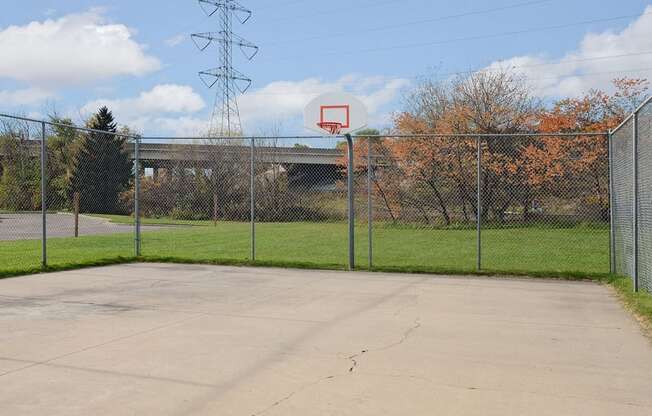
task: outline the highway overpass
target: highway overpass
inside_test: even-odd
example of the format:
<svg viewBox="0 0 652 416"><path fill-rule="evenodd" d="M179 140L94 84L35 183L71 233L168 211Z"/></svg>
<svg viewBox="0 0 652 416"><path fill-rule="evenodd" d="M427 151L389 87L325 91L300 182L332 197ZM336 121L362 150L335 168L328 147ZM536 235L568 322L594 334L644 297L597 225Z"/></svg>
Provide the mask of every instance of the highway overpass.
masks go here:
<svg viewBox="0 0 652 416"><path fill-rule="evenodd" d="M260 146L255 148L255 160L257 164L282 165L286 171L291 186L306 187L317 189L333 189L337 180L342 178L341 165L345 153L340 149L328 148L305 148ZM248 146L220 144L216 145L169 143L141 143L139 151L139 157L142 167L152 169L155 177L162 170L176 167L182 163L187 167L203 167L210 168L211 164L234 160L249 164L252 149ZM31 155L38 158L40 154L40 144L37 140L29 145ZM135 145L131 143L126 146L130 159L135 160ZM4 156L0 148L0 160Z"/></svg>
<svg viewBox="0 0 652 416"><path fill-rule="evenodd" d="M236 159L249 160L251 151L249 146L186 144L164 143L140 143L140 159L145 165L168 164L167 162L185 161L206 162L217 159L223 159L229 157ZM327 148L312 148L272 147L266 146L264 147L256 147L255 152L256 161L263 163L310 165L340 165L345 154L341 149ZM30 152L34 157L38 157L40 153L40 144L37 140L30 144ZM131 159L135 159L135 145L131 143L126 146ZM0 159L4 156L0 148Z"/></svg>
<svg viewBox="0 0 652 416"><path fill-rule="evenodd" d="M235 159L249 160L251 151L250 146L182 144L154 143L141 143L140 148L140 160L147 164L147 162L166 162L183 161L208 162L212 160L231 157ZM340 165L345 153L340 149L272 147L255 147L255 157L257 162L268 163L302 165ZM131 158L135 159L135 149L133 144L129 144L128 148Z"/></svg>

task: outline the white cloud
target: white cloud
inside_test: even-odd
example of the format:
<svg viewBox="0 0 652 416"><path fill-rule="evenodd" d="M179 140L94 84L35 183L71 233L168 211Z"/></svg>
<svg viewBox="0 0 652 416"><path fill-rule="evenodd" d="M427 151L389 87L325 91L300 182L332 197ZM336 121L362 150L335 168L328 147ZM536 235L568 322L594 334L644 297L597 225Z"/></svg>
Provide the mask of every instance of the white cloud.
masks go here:
<svg viewBox="0 0 652 416"><path fill-rule="evenodd" d="M134 116L125 118L117 115L116 118L120 125L129 127L132 131L137 132L145 136L185 137L205 137L208 131L208 119L186 115L173 116L173 115L164 116L148 115Z"/></svg>
<svg viewBox="0 0 652 416"><path fill-rule="evenodd" d="M392 102L397 96L402 88L406 87L410 82L406 79L393 79L382 77L362 77L354 75L349 75L332 82L325 82L317 78L312 78L300 81L281 81L273 82L262 88L250 92L240 98L239 105L243 123L252 124L263 122L277 122L300 117L306 104L315 97L323 93L348 91L358 96L367 106L372 117L377 116L384 106Z"/></svg>
<svg viewBox="0 0 652 416"><path fill-rule="evenodd" d="M8 91L0 91L0 102L4 106L9 107L31 105L42 103L48 99L55 97L53 93L49 91L37 88L28 88L26 89Z"/></svg>
<svg viewBox="0 0 652 416"><path fill-rule="evenodd" d="M208 131L208 120L204 118L201 118L186 116L174 118L157 118L150 121L162 131L174 137L202 137L206 135Z"/></svg>
<svg viewBox="0 0 652 416"><path fill-rule="evenodd" d="M167 134L180 135L198 134L204 131L207 124L206 120L190 117L189 114L196 113L204 109L206 105L202 97L189 86L170 84L162 84L154 87L150 90L142 92L136 97L120 99L98 99L85 104L80 111L83 116L87 116L95 112L102 106L107 106L114 114L120 123L141 132L149 133L161 131Z"/></svg>
<svg viewBox="0 0 652 416"><path fill-rule="evenodd" d="M269 126L281 123L295 133L302 130L300 121L306 104L313 98L322 93L338 91L349 91L360 97L369 108L372 124L385 123L388 119L387 113L383 113L384 107L394 101L401 89L410 83L405 79L390 79L383 77L363 77L350 75L332 82L327 82L314 78L298 81L277 81L239 97L239 107L245 132L250 134L260 131L267 131ZM206 134L209 126L210 114L205 111L206 105L204 101L191 87L176 85L158 85L151 90L140 93L137 97L122 99L100 99L91 101L82 107L81 113L86 116L96 112L99 107L105 105L111 109L119 122L147 135L202 136Z"/></svg>
<svg viewBox="0 0 652 416"><path fill-rule="evenodd" d="M558 61L542 55L517 56L507 60L492 63L486 68L489 70L511 68L525 76L527 80L536 90L538 95L555 97L580 95L593 88L607 89L612 79L619 77L652 78L652 6L648 6L640 17L621 32L608 31L600 33L588 33L582 40L575 51L568 53Z"/></svg>
<svg viewBox="0 0 652 416"><path fill-rule="evenodd" d="M205 107L205 103L201 96L194 91L192 87L173 84L164 84L155 86L152 90L141 92L137 97L122 99L100 99L92 101L82 107L82 113L87 114L92 113L102 106L106 106L112 110L116 115L127 118L134 118L149 115L147 116L165 113L192 113L200 111Z"/></svg>
<svg viewBox="0 0 652 416"><path fill-rule="evenodd" d="M0 59L0 78L7 78L49 88L65 86L82 85L120 75L130 75L141 76L157 70L162 66L159 60L146 54L144 45L137 43L132 37L132 33L126 25L107 23L101 9L93 9L84 13L72 14L56 19L48 19L42 22L35 21L22 26L10 26L0 30L0 55L11 59Z"/></svg>
<svg viewBox="0 0 652 416"><path fill-rule="evenodd" d="M170 47L175 47L179 45L185 41L188 37L186 34L179 34L177 35L172 37L165 40L165 44Z"/></svg>
<svg viewBox="0 0 652 416"><path fill-rule="evenodd" d="M409 85L409 80L405 79L392 79L390 80L381 80L377 83L372 85L373 91L366 95L360 97L367 106L369 110L370 114L374 115L384 106L394 100L402 89Z"/></svg>

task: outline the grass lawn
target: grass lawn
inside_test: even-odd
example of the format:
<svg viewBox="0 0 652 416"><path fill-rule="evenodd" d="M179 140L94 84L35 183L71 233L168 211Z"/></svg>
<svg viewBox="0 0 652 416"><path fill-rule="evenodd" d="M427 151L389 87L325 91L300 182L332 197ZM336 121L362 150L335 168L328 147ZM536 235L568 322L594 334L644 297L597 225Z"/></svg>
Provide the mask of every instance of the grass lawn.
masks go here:
<svg viewBox="0 0 652 416"><path fill-rule="evenodd" d="M608 229L576 227L563 229L545 228L483 229L483 270L492 273L509 273L558 276L562 275L577 276L603 275L609 272ZM443 230L379 227L374 228L373 242L374 268L399 271L472 273L476 271L476 235L474 230ZM143 224L185 225L157 231L142 227L142 253L143 257L208 262L234 262L247 263L250 259L250 227L249 223L219 222L216 227L209 221L179 221L148 219ZM347 227L345 223L258 223L256 227L256 259L264 264L277 265L301 265L324 268L344 268L347 263ZM50 266L60 267L119 258L134 258L133 233L83 237L77 238L53 238L48 240L48 257ZM33 270L40 265L40 241L0 242L0 275ZM359 267L368 268L368 245L366 225L362 223L356 230L356 260ZM130 217L110 216L111 221L127 223L132 221Z"/></svg>
<svg viewBox="0 0 652 416"><path fill-rule="evenodd" d="M652 339L652 293L642 290L638 292L634 292L632 279L627 277L611 276L602 280L613 286L624 304L629 311L634 314L641 324L648 336Z"/></svg>
<svg viewBox="0 0 652 416"><path fill-rule="evenodd" d="M56 238L48 239L47 250L49 266L67 268L77 265L88 265L100 262L106 262L121 258L133 258L134 248L133 233L102 236L85 236L78 238ZM28 272L36 272L40 270L41 258L41 240L24 240L22 241L0 241L0 277L8 275L21 274Z"/></svg>

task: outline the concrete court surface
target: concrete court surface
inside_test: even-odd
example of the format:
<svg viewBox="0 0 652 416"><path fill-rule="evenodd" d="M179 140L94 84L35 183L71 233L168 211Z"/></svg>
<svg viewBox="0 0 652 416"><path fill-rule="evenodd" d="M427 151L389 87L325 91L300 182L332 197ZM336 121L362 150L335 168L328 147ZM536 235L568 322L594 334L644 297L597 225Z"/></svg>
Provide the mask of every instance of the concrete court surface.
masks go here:
<svg viewBox="0 0 652 416"><path fill-rule="evenodd" d="M632 317L624 311L610 288L595 284L537 280L514 280L154 264L133 264L11 279L0 281L0 415L412 415L652 415L652 346Z"/></svg>

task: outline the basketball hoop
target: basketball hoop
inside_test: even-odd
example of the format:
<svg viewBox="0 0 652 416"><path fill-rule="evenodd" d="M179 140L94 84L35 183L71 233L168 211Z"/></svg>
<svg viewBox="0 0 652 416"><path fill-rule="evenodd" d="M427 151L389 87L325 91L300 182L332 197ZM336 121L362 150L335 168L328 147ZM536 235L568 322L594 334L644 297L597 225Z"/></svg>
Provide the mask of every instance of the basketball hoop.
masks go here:
<svg viewBox="0 0 652 416"><path fill-rule="evenodd" d="M337 92L324 94L315 98L306 105L304 112L304 125L306 129L318 132L322 135L339 136L356 132L366 127L368 120L368 112L364 103L354 96L350 94Z"/></svg>
<svg viewBox="0 0 652 416"><path fill-rule="evenodd" d="M330 134L335 135L340 134L342 130L343 124L338 122L320 122L316 124L322 129L329 132Z"/></svg>

